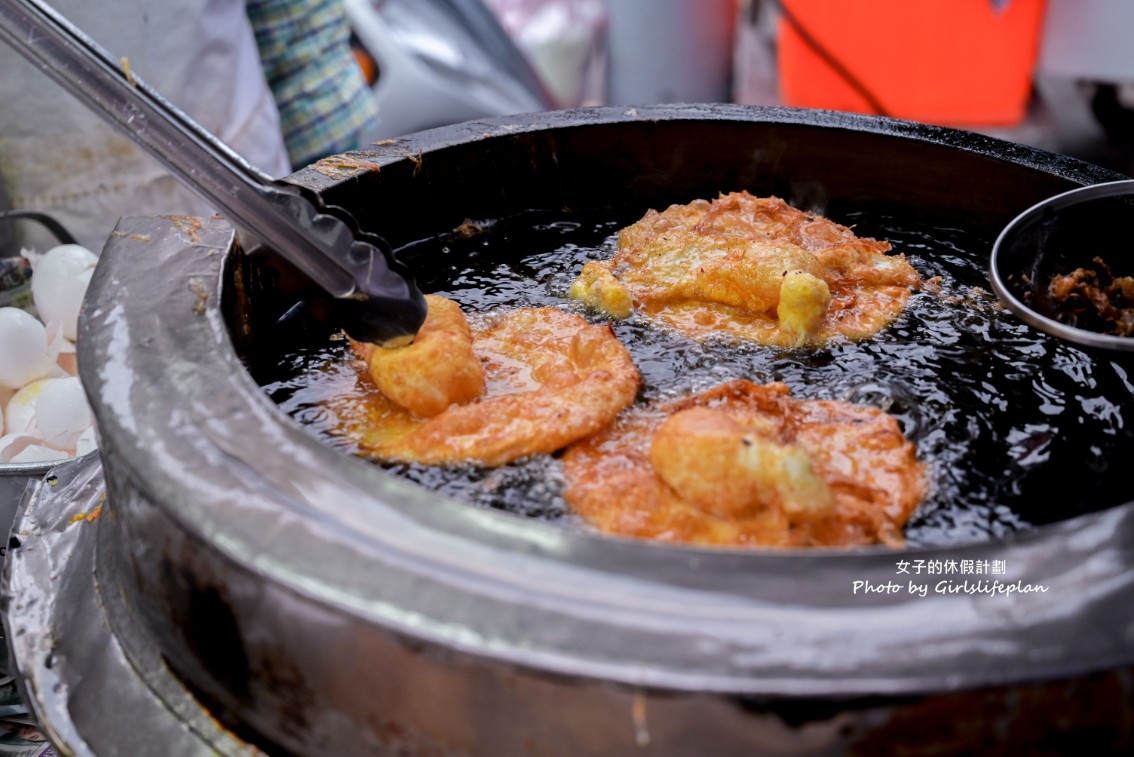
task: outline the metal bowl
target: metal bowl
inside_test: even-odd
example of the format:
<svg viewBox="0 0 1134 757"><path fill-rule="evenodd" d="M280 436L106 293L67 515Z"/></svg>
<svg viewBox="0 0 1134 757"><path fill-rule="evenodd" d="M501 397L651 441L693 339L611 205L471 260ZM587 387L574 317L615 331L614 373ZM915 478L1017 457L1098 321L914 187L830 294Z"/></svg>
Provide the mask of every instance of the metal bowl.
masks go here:
<svg viewBox="0 0 1134 757"><path fill-rule="evenodd" d="M240 739L273 753L541 754L822 753L902 747L910 752L961 753L1001 741L1021 751L1072 741L1103 751L1131 748L1129 681L1134 649L1134 503L998 538L945 548L779 551L683 548L574 532L453 501L329 448L279 411L246 372L242 357L272 334L286 280L235 250L233 230L217 219L124 218L102 256L82 318L80 364L100 429L107 501L93 516L99 482L78 475L28 509L25 542L7 565L8 618L21 671L52 733L74 751L108 752L164 740L165 751L241 753ZM821 112L719 105L561 112L461 124L316 164L291 178L349 209L396 245L458 227L468 218L493 218L535 207L650 207L740 187L831 210L897 208L937 223L967 224L992 238L1010 219L1045 196L1114 176L1075 160L967 133L886 119ZM1012 593L975 578L957 592L932 588L950 576L923 570L949 561L1008 564ZM123 723L111 687L130 679L131 722ZM51 550L71 545L74 558L60 563Z"/></svg>
<svg viewBox="0 0 1134 757"><path fill-rule="evenodd" d="M1098 267L1092 260L1097 255L1107 256L1117 275L1134 274L1134 257L1130 253L1131 241L1134 237L1134 180L1123 180L1072 189L1037 203L1012 220L997 238L992 250L990 276L994 291L1005 305L1030 325L1056 337L1089 347L1129 352L1134 350L1134 338L1107 334L1076 327L1059 320L1055 304L1048 294L1048 286L1054 276L1067 274L1081 267Z"/></svg>

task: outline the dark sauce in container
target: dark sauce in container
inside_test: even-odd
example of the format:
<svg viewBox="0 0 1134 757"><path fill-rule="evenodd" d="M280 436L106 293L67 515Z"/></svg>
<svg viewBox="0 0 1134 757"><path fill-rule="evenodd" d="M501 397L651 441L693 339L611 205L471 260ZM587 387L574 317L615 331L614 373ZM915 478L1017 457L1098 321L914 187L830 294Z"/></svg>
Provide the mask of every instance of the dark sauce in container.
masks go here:
<svg viewBox="0 0 1134 757"><path fill-rule="evenodd" d="M896 416L929 468L930 490L905 529L910 546L947 545L999 537L1018 530L1122 504L1134 498L1127 467L1134 458L1134 368L1120 356L1086 351L1033 330L1001 307L987 288L986 264L990 243L957 229L919 227L892 217L866 216L834 219L855 226L858 235L889 240L926 279L940 277L937 288L913 294L903 315L887 330L863 342L840 341L818 349L781 350L722 338L699 342L654 327L634 317L614 324L615 333L630 350L642 375L639 403L676 397L736 378L787 383L795 397L843 400L876 406ZM617 229L637 219L535 214L465 227L469 234L424 240L398 252L416 273L422 291L448 295L470 313L506 308L550 305L574 310L598 321L564 294L585 262L613 254ZM494 469L389 465L383 467L460 501L586 529L564 504L558 459L542 456ZM321 336L260 364L255 377L279 406L326 443L353 453L352 441L335 433L335 420L322 402L330 394L355 391L356 375L345 343Z"/></svg>

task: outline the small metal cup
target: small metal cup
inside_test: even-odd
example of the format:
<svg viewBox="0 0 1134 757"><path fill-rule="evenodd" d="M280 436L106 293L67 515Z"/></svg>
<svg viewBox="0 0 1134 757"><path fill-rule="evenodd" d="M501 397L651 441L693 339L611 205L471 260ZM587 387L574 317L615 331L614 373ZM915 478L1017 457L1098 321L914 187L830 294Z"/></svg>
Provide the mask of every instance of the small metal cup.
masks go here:
<svg viewBox="0 0 1134 757"><path fill-rule="evenodd" d="M1084 346L1121 351L1134 351L1134 338L1101 333L1069 325L1057 319L1055 304L1047 290L1053 276L1068 274L1080 267L1099 267L1092 260L1097 256L1105 260L1117 276L1134 274L1134 180L1098 184L1074 189L1041 201L1022 213L1006 226L994 244L990 264L991 285L1003 304L1028 324L1054 336Z"/></svg>

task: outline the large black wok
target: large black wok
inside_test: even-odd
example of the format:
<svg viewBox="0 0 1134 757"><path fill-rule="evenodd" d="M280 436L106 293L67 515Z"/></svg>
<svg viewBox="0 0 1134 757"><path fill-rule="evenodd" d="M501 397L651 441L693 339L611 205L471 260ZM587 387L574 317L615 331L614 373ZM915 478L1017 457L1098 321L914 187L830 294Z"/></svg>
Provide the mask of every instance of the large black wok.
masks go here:
<svg viewBox="0 0 1134 757"><path fill-rule="evenodd" d="M319 443L271 403L244 368L285 336L276 324L303 287L273 262L238 255L224 222L215 220L125 218L102 256L84 316L80 360L102 435L107 502L66 573L74 606L97 601L119 658L131 661L163 711L189 724L187 740L231 751L233 737L193 710L203 705L226 728L272 753L553 754L824 753L901 747L912 753L958 753L998 744L1016 750L1057 751L1064 742L1116 751L1131 747L1130 667L1134 660L1134 503L1051 517L1048 525L937 547L789 552L694 549L615 539L556 527L448 500ZM514 117L439 129L315 164L291 177L354 215L397 247L451 231L470 219L498 219L534 209L626 215L735 189L775 195L835 218L884 212L994 240L1000 228L1035 201L1073 187L1119 177L1079 161L960 131L846 114L724 106L588 110ZM98 679L89 649L64 622L74 609L28 624L27 635L56 639L49 662L25 648L20 663L47 714L94 744L113 745L116 736L78 703ZM991 576L968 576L973 590L935 591L936 577L906 574L913 561L1003 561L1022 588L1010 594L980 589ZM62 607L33 552L18 550L9 569L15 589ZM23 524L31 545L61 532L29 508ZM914 579L931 584L925 597L907 590ZM46 492L43 513L65 505Z"/></svg>

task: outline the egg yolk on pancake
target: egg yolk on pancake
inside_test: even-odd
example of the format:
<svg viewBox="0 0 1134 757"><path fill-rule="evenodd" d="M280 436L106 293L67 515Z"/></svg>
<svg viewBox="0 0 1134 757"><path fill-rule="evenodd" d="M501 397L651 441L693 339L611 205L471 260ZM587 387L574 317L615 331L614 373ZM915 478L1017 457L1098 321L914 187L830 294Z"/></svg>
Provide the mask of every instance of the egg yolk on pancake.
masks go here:
<svg viewBox="0 0 1134 757"><path fill-rule="evenodd" d="M624 318L633 313L699 338L724 332L763 344L786 347L821 344L838 335L856 340L871 336L895 320L912 291L921 285L920 277L903 255L890 255L888 242L856 237L852 230L817 215L805 213L774 197L758 198L746 192L733 192L711 201L698 200L658 212L653 210L619 233L617 251L611 259L587 263L569 291L572 297L614 317Z"/></svg>
<svg viewBox="0 0 1134 757"><path fill-rule="evenodd" d="M883 544L898 546L905 544L901 529L926 491L925 467L893 417L876 408L837 401L793 399L784 384L761 385L739 379L681 400L630 410L602 432L572 445L563 456L567 503L601 532L623 536L708 545L791 547Z"/></svg>
<svg viewBox="0 0 1134 757"><path fill-rule="evenodd" d="M367 388L361 396L337 401L334 410L363 454L381 460L435 464L476 463L494 467L533 454L550 453L602 428L634 400L640 378L628 352L608 326L590 325L581 316L551 307L518 309L484 317L471 326L457 305L443 297L427 295L428 315L413 345L389 349L374 345L351 343L363 363Z"/></svg>

